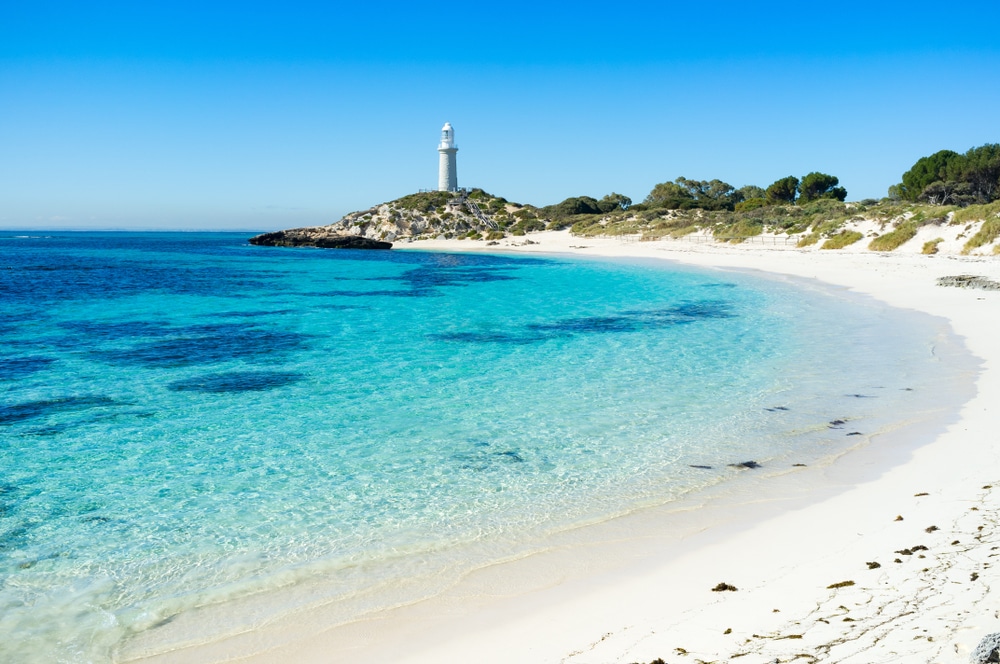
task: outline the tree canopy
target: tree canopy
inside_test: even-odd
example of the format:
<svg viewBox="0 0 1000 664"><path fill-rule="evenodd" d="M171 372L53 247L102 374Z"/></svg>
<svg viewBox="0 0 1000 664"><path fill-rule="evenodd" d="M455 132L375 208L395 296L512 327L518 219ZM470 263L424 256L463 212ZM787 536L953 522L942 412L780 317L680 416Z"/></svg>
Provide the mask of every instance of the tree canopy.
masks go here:
<svg viewBox="0 0 1000 664"><path fill-rule="evenodd" d="M697 208L710 211L739 209L745 210L772 205L794 204L800 196L803 203L824 198L845 201L847 190L839 186L838 177L818 172L812 172L800 179L791 175L777 180L765 189L755 185L747 185L737 189L731 185L718 179L708 180L695 180L679 177L674 180L657 184L643 202L644 207L680 210Z"/></svg>
<svg viewBox="0 0 1000 664"><path fill-rule="evenodd" d="M766 199L766 190L756 185L747 185L742 187L736 191L736 195L739 199L739 201L747 201L753 199Z"/></svg>
<svg viewBox="0 0 1000 664"><path fill-rule="evenodd" d="M845 188L837 186L839 182L838 177L818 172L812 172L803 177L799 185L800 197L802 203L824 198L837 200L843 202L846 198L847 192Z"/></svg>
<svg viewBox="0 0 1000 664"><path fill-rule="evenodd" d="M624 195L613 192L603 197L597 204L602 213L607 213L616 210L627 210L632 204L632 199Z"/></svg>
<svg viewBox="0 0 1000 664"><path fill-rule="evenodd" d="M624 195L613 192L599 200L586 196L570 197L559 203L541 208L541 212L546 216L554 218L563 218L583 214L606 214L616 210L626 210L631 206L632 202L630 198Z"/></svg>
<svg viewBox="0 0 1000 664"><path fill-rule="evenodd" d="M798 193L799 179L794 176L787 176L776 181L765 189L765 198L770 203L793 203Z"/></svg>
<svg viewBox="0 0 1000 664"><path fill-rule="evenodd" d="M949 163L957 158L962 158L959 154L950 150L942 150L927 157L920 158L907 172L902 175L902 184L897 186L897 192L904 200L916 201L927 186L936 181L943 180Z"/></svg>
<svg viewBox="0 0 1000 664"><path fill-rule="evenodd" d="M670 182L657 183L643 203L650 207L670 209L688 209L699 208L709 210L732 210L735 204L743 199L733 186L718 179L708 181L688 179L682 176Z"/></svg>
<svg viewBox="0 0 1000 664"><path fill-rule="evenodd" d="M686 188L674 182L670 181L656 184L643 202L646 205L650 207L672 209L689 209L695 207L693 198Z"/></svg>
<svg viewBox="0 0 1000 664"><path fill-rule="evenodd" d="M936 204L968 205L975 203L987 203L1000 198L1000 144L986 144L971 149L962 155L950 150L941 150L929 156L918 159L911 168L902 175L902 182L891 187L889 193L909 201L924 201Z"/></svg>

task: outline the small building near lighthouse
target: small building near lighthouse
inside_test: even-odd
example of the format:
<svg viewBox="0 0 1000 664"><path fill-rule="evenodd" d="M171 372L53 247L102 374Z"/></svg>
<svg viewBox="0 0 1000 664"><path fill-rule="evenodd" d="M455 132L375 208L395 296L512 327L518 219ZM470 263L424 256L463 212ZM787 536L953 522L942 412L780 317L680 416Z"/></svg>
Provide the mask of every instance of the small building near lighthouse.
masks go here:
<svg viewBox="0 0 1000 664"><path fill-rule="evenodd" d="M442 129L441 141L438 147L439 157L439 175L438 190L454 192L458 190L457 175L457 161L456 154L458 150L454 140L454 130L450 123L446 122Z"/></svg>

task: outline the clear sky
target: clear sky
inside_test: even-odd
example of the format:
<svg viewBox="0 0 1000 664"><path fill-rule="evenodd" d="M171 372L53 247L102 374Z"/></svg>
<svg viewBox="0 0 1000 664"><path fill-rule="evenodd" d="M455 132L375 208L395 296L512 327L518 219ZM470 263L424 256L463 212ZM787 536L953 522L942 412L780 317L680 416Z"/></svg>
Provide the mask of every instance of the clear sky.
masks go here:
<svg viewBox="0 0 1000 664"><path fill-rule="evenodd" d="M402 3L386 2L62 2L11 0L0 3L0 228L102 228L273 229L329 223L346 213L436 185L439 131L446 120L456 128L459 186L478 186L513 201L543 205L577 195L601 196L615 190L641 202L654 184L681 176L764 186L781 177L818 170L838 176L852 200L881 196L916 159L944 148L959 151L1000 140L1000 1L960 2L590 2Z"/></svg>

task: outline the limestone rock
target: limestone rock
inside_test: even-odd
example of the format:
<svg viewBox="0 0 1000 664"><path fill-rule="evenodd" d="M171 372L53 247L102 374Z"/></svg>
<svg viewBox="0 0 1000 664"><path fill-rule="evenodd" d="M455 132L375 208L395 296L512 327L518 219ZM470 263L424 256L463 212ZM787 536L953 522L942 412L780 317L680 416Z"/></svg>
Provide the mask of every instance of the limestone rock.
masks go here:
<svg viewBox="0 0 1000 664"><path fill-rule="evenodd" d="M947 276L938 278L936 283L940 286L947 286L965 288L973 288L987 290L1000 290L1000 282L993 281L985 277L973 275L958 275L954 276Z"/></svg>
<svg viewBox="0 0 1000 664"><path fill-rule="evenodd" d="M283 230L286 235L300 236L309 240L280 246L320 246L313 243L317 237L355 236L383 242L404 242L412 240L436 238L447 239L467 237L497 239L508 233L504 229L514 232L517 223L531 220L542 229L546 223L537 219L537 209L516 204L478 189L454 192L438 191L415 193L359 211L350 213L334 223L318 227ZM297 242L293 239L280 238L280 242Z"/></svg>
<svg viewBox="0 0 1000 664"><path fill-rule="evenodd" d="M1000 633L993 633L984 637L970 657L971 664L979 664L1000 663Z"/></svg>
<svg viewBox="0 0 1000 664"><path fill-rule="evenodd" d="M275 246L290 247L309 246L323 248L371 249L379 249L384 250L393 248L391 243L353 235L344 235L328 232L315 228L301 228L262 234L249 239L250 244L262 246Z"/></svg>

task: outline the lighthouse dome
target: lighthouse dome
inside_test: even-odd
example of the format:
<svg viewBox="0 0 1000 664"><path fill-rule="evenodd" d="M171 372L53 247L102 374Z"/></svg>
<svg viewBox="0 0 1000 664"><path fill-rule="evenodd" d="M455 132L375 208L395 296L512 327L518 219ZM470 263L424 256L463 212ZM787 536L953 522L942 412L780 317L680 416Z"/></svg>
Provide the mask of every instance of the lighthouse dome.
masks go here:
<svg viewBox="0 0 1000 664"><path fill-rule="evenodd" d="M454 131L450 123L451 122L446 122L442 128L441 137L441 144L439 145L439 149L450 149L455 147L454 142Z"/></svg>

